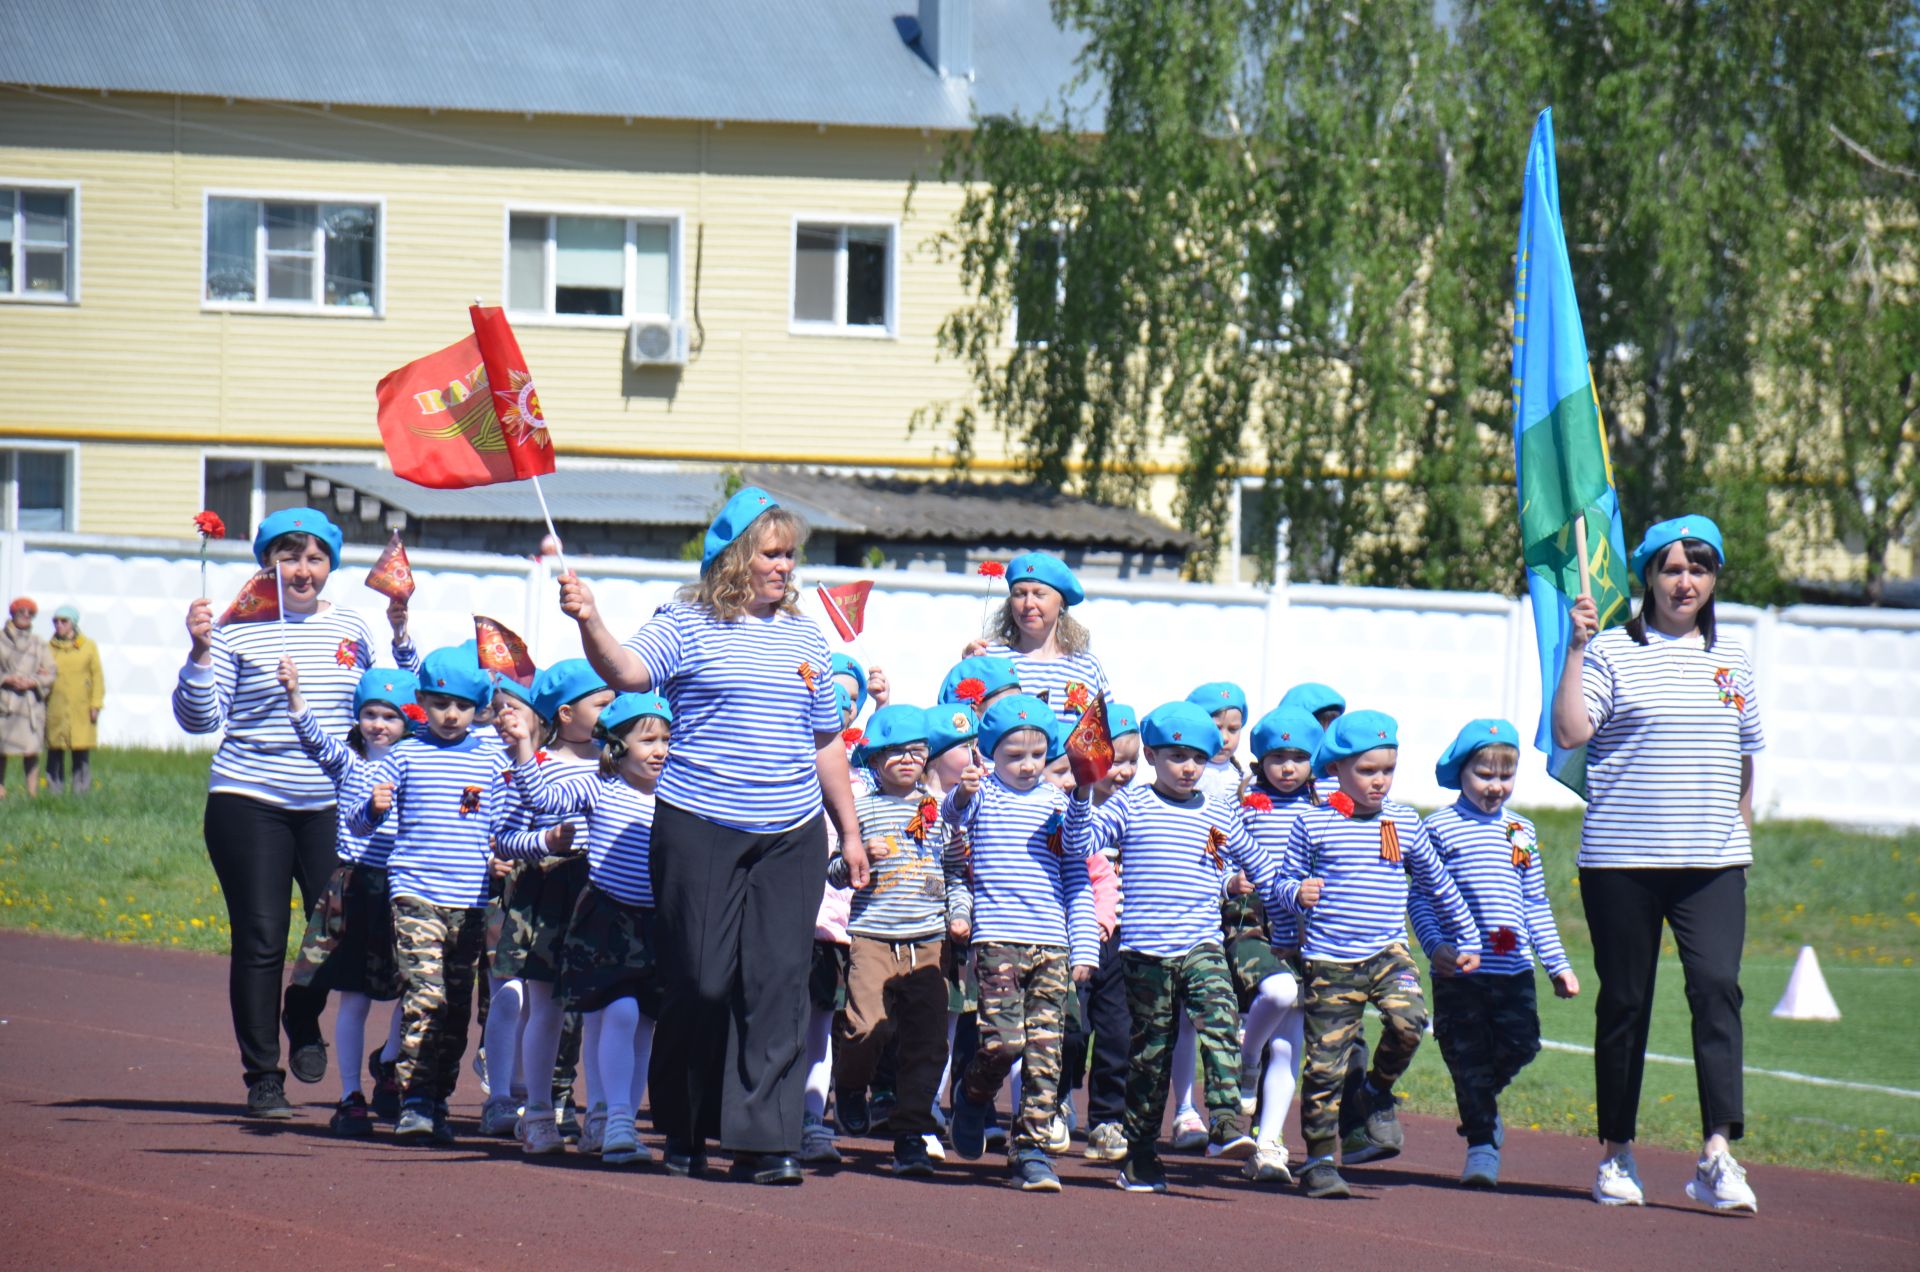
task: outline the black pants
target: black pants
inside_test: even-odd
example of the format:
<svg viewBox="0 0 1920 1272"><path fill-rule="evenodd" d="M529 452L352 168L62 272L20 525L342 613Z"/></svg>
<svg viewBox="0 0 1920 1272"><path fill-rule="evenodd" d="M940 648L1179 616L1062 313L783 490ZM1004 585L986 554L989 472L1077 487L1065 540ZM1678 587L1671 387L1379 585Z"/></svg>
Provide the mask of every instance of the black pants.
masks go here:
<svg viewBox="0 0 1920 1272"><path fill-rule="evenodd" d="M1460 1121L1459 1132L1472 1147L1493 1144L1499 1095L1540 1051L1540 1029L1534 973L1530 970L1522 973L1437 976L1432 980L1433 1030L1454 1085Z"/></svg>
<svg viewBox="0 0 1920 1272"><path fill-rule="evenodd" d="M231 941L229 980L230 1008L246 1081L283 1073L280 1066L281 987L289 933L292 887L299 885L302 914L310 913L336 864L336 810L293 811L235 794L209 795L202 825L206 846L227 907ZM326 990L289 986L285 990L287 1027L300 1040L319 1039L318 1021L326 1000ZM341 1063L358 1063L354 1058L340 1058Z"/></svg>
<svg viewBox="0 0 1920 1272"><path fill-rule="evenodd" d="M1654 996L1662 922L1670 926L1679 950L1692 1022L1692 1046L1704 1136L1724 1125L1731 1140L1743 1135L1743 1039L1739 974L1746 915L1744 866L1721 869L1581 869L1580 884L1600 986L1596 999L1595 1076L1599 1136L1604 1141L1629 1142L1634 1138Z"/></svg>
<svg viewBox="0 0 1920 1272"><path fill-rule="evenodd" d="M1084 1076L1088 1089L1083 1124L1089 1129L1105 1123L1118 1124L1124 1119L1132 1021L1116 936L1102 942L1099 965L1086 982L1078 987L1081 1008L1078 1020L1070 1020L1065 1039L1065 1055L1061 1085L1063 1093L1079 1086Z"/></svg>
<svg viewBox="0 0 1920 1272"><path fill-rule="evenodd" d="M663 994L649 1076L656 1128L675 1141L695 1143L716 1137L725 1150L797 1154L804 1108L805 1035L814 922L825 882L827 850L823 815L789 831L758 835L721 826L661 801L653 823L650 868L656 903L654 941Z"/></svg>

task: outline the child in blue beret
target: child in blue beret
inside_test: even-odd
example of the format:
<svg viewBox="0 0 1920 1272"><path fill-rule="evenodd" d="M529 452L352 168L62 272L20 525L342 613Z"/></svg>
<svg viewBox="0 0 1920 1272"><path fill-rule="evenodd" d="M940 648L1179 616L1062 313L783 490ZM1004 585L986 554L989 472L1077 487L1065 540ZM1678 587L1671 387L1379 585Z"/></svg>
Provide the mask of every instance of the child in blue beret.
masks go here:
<svg viewBox="0 0 1920 1272"><path fill-rule="evenodd" d="M997 699L1023 691L1016 666L1010 658L973 655L962 659L948 672L941 685L937 700L941 705L965 705L980 717Z"/></svg>
<svg viewBox="0 0 1920 1272"><path fill-rule="evenodd" d="M1283 708L1298 708L1314 716L1323 729L1331 726L1332 722L1346 711L1345 699L1329 686L1315 682L1303 682L1285 691L1278 705Z"/></svg>
<svg viewBox="0 0 1920 1272"><path fill-rule="evenodd" d="M1418 972L1407 951L1405 937L1409 882L1430 899L1448 936L1453 963L1463 974L1477 968L1480 933L1413 809L1389 800L1398 754L1397 723L1380 711L1357 711L1341 715L1326 732L1313 760L1317 777L1337 777L1340 789L1326 804L1301 811L1289 832L1277 893L1284 906L1302 915L1302 954L1306 993L1305 1045L1308 1054L1302 1080L1302 1124L1308 1152L1300 1187L1310 1197L1347 1196L1347 1186L1333 1163L1351 1036L1369 1002L1380 1012L1384 1027L1363 1092L1369 1105L1366 1120L1339 1145L1349 1165L1397 1156L1403 1142L1391 1086L1406 1070L1423 1036L1427 1015Z"/></svg>
<svg viewBox="0 0 1920 1272"><path fill-rule="evenodd" d="M1533 971L1534 953L1544 962L1558 997L1576 996L1579 985L1560 940L1548 900L1536 830L1529 819L1506 808L1518 767L1520 738L1514 725L1505 720L1479 719L1467 724L1435 765L1438 785L1462 792L1457 802L1430 815L1425 824L1435 849L1459 889L1483 937L1484 949L1477 971L1461 973L1431 901L1420 893L1411 898L1411 926L1432 961L1435 1035L1453 1080L1467 1156L1460 1180L1466 1186L1492 1188L1498 1183L1503 1131L1496 1098L1539 1050L1540 1031Z"/></svg>
<svg viewBox="0 0 1920 1272"><path fill-rule="evenodd" d="M1201 781L1201 791L1208 797L1233 802L1238 799L1244 772L1236 757L1241 737L1247 722L1247 698L1240 686L1230 681L1202 683L1189 694L1186 701L1208 712L1220 734L1221 744L1219 752L1210 757Z"/></svg>
<svg viewBox="0 0 1920 1272"><path fill-rule="evenodd" d="M525 861L508 861L496 856L492 864L486 924L485 974L476 981L477 1015L482 1042L475 1055L475 1069L487 1098L479 1123L480 1134L490 1137L516 1135L518 1112L525 1102L525 1081L520 1069L521 1039L525 1026L525 987L519 973L524 957L524 942L510 940L501 948L509 930L505 904L533 864ZM494 688L491 724L501 744L503 779L511 782L511 731L518 722L532 738L544 737L546 726L534 707L534 686L497 673L492 676ZM513 816L522 829L540 825L539 814L519 803Z"/></svg>

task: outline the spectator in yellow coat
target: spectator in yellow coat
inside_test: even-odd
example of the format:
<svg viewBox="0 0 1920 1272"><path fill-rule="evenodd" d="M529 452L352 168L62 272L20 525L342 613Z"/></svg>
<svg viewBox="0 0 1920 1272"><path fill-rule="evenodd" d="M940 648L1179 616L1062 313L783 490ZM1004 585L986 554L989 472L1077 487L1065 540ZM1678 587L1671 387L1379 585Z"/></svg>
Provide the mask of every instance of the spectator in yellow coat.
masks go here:
<svg viewBox="0 0 1920 1272"><path fill-rule="evenodd" d="M104 700L104 680L97 644L79 631L77 610L69 605L58 608L53 615L54 634L49 643L57 674L47 700L46 740L49 784L57 790L65 784L73 794L85 794L90 786L90 754L97 744L97 723ZM70 773L67 753L71 753Z"/></svg>
<svg viewBox="0 0 1920 1272"><path fill-rule="evenodd" d="M55 668L48 646L32 629L38 606L30 597L18 597L10 603L7 623L0 630L0 798L6 793L4 784L9 757L21 756L27 795L37 795L40 751L43 745L47 696L54 682Z"/></svg>

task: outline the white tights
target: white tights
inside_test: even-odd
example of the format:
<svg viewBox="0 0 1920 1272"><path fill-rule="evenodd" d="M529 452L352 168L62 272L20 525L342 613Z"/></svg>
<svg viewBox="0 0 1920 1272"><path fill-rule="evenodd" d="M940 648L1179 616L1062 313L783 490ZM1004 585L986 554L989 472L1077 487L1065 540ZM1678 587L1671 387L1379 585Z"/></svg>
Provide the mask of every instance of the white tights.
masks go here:
<svg viewBox="0 0 1920 1272"><path fill-rule="evenodd" d="M644 1100L655 1021L639 1011L636 1000L624 996L597 1012L587 1013L583 1019L582 1060L584 1066L590 1053L595 1057L589 1073L590 1099L607 1104L610 1119L621 1115L632 1118Z"/></svg>
<svg viewBox="0 0 1920 1272"><path fill-rule="evenodd" d="M520 1053L520 1033L525 1022L523 1012L526 996L525 983L519 979L490 976L491 998L483 1042L487 1073L487 1086L493 1098L508 1097L514 1092Z"/></svg>
<svg viewBox="0 0 1920 1272"><path fill-rule="evenodd" d="M804 1107L807 1117L823 1120L832 1077L832 1057L831 1036L833 1012L810 1007L806 1037L806 1053L807 1063Z"/></svg>
<svg viewBox="0 0 1920 1272"><path fill-rule="evenodd" d="M1177 1037L1172 1059L1171 1076L1171 1092L1177 1102L1175 1117L1198 1116L1194 1096L1197 1056L1197 1039L1192 1019L1184 1010L1179 1015Z"/></svg>
<svg viewBox="0 0 1920 1272"><path fill-rule="evenodd" d="M338 995L334 1032L336 1066L340 1076L342 1101L361 1091L361 1068L365 1054L365 1027L372 1001L363 993L343 992Z"/></svg>
<svg viewBox="0 0 1920 1272"><path fill-rule="evenodd" d="M1257 995L1246 1015L1244 1051L1245 1070L1257 1071L1262 1050L1266 1055L1266 1069L1260 1085L1259 1143L1262 1148L1280 1148L1283 1143L1283 1130L1294 1098L1303 1054L1304 1017L1298 980L1288 971L1267 976L1258 986Z"/></svg>
<svg viewBox="0 0 1920 1272"><path fill-rule="evenodd" d="M523 983L526 1009L526 1024L521 1039L520 1053L522 1070L526 1078L528 1111L553 1112L553 1076L557 1060L564 1013L554 994L554 984L526 979Z"/></svg>

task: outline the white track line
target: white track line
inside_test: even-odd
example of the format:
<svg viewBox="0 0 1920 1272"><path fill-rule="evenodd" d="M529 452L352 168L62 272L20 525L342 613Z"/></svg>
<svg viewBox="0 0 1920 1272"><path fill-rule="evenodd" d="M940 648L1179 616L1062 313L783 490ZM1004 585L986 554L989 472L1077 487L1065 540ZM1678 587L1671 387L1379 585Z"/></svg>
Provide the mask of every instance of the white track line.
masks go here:
<svg viewBox="0 0 1920 1272"><path fill-rule="evenodd" d="M1914 1099L1920 1099L1920 1090L1836 1079L1790 1071L1747 1066L1743 1066L1743 1073L1771 1077L1816 1086L1860 1091ZM1594 1054L1594 1047L1543 1039L1541 1043L1543 1049L1590 1056ZM1646 1061L1690 1067L1694 1064L1690 1058L1648 1052L1645 1057Z"/></svg>

